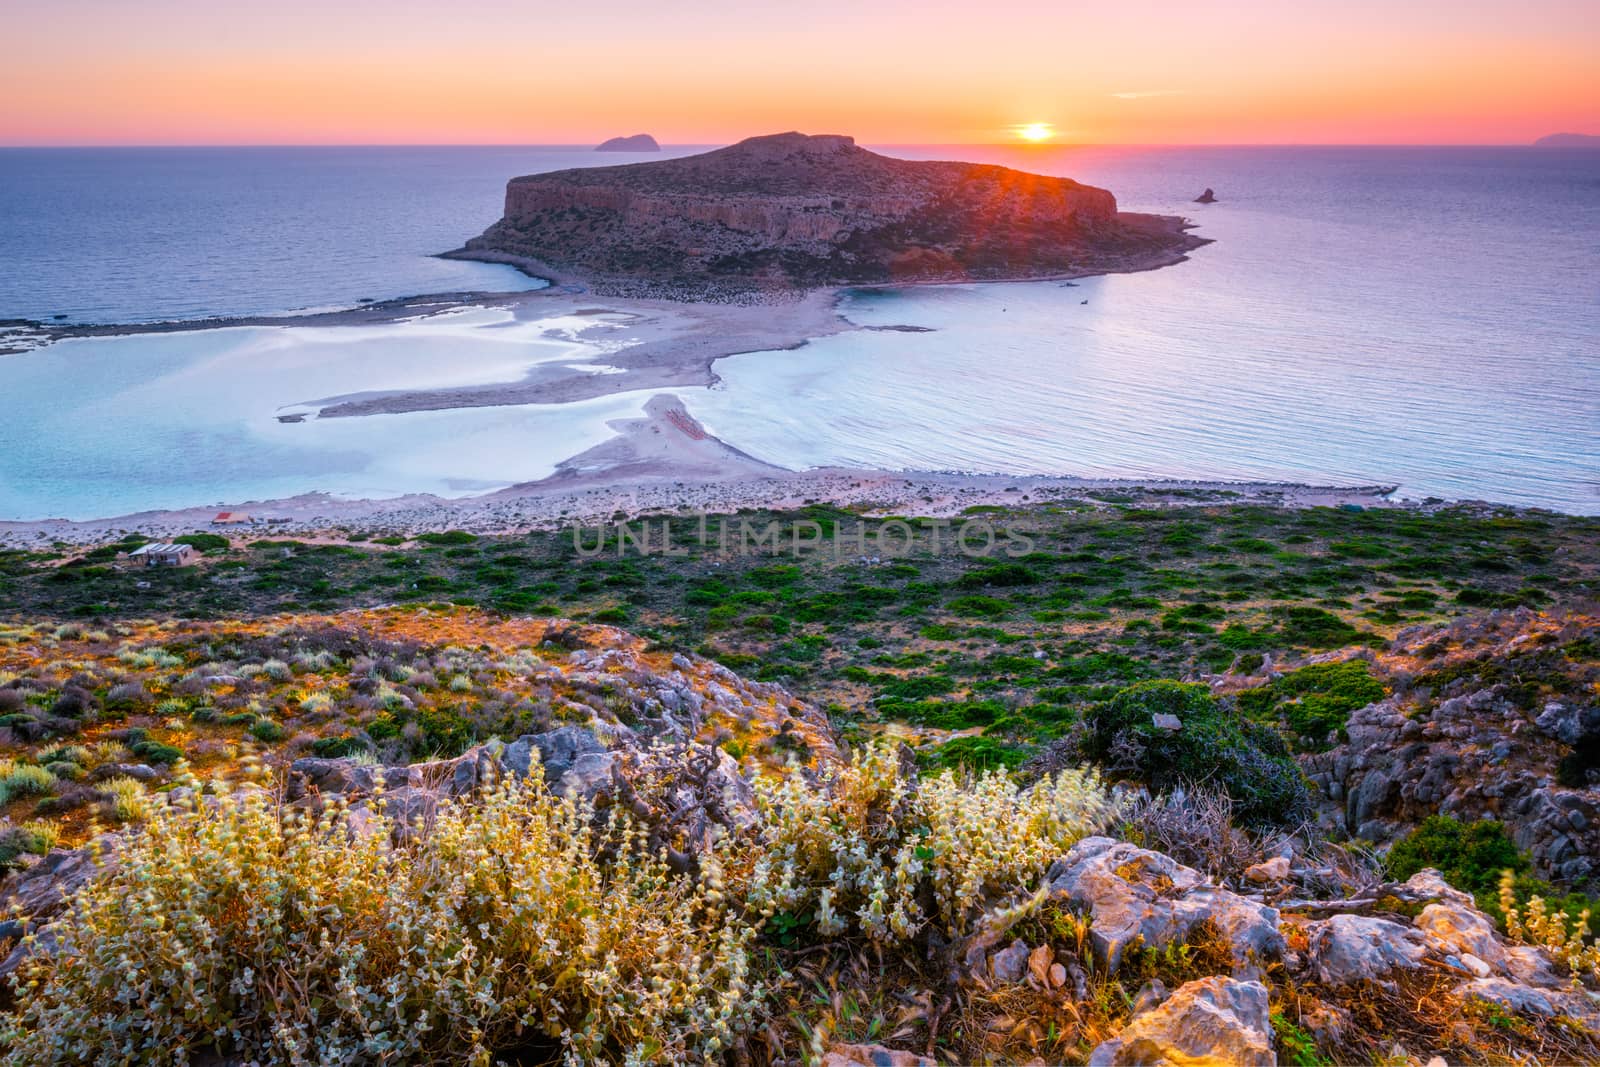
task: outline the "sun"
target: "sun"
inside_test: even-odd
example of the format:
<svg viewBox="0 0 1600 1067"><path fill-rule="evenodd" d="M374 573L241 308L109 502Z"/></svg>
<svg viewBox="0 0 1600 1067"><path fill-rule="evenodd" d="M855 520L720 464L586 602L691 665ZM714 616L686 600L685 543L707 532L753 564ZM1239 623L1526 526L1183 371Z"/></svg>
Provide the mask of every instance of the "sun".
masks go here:
<svg viewBox="0 0 1600 1067"><path fill-rule="evenodd" d="M1012 128L1017 137L1025 141L1037 143L1052 139L1055 135L1053 124L1041 122L1035 122L1017 125Z"/></svg>

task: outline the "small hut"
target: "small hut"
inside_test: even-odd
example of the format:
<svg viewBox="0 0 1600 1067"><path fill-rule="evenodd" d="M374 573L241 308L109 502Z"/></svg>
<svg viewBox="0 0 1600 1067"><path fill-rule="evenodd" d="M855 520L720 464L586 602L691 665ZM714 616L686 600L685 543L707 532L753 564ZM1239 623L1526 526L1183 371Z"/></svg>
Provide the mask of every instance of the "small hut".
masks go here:
<svg viewBox="0 0 1600 1067"><path fill-rule="evenodd" d="M129 553L129 558L137 563L147 567L181 567L196 561L200 555L192 545L163 542L152 542L136 549Z"/></svg>

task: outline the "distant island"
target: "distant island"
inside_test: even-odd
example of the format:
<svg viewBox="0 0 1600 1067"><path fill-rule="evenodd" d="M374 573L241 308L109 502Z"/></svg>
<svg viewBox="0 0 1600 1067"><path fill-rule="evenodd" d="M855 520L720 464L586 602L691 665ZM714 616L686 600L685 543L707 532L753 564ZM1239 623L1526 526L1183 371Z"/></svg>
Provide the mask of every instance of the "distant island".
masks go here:
<svg viewBox="0 0 1600 1067"><path fill-rule="evenodd" d="M1188 233L1183 218L1119 212L1113 193L1064 178L1041 176L992 165L899 160L861 149L848 136L791 133L750 138L729 147L693 156L634 165L577 169L513 178L507 185L504 217L451 257L513 263L538 276L577 281L609 294L693 300L759 298L770 293L838 285L941 281L1033 279L1143 270L1175 263L1205 241Z"/></svg>
<svg viewBox="0 0 1600 1067"><path fill-rule="evenodd" d="M1533 143L1536 147L1600 147L1600 135L1573 133L1568 132L1551 134L1540 138Z"/></svg>
<svg viewBox="0 0 1600 1067"><path fill-rule="evenodd" d="M607 140L597 146L596 151L635 152L658 152L661 148L654 138L648 134L641 133L636 135L614 137Z"/></svg>

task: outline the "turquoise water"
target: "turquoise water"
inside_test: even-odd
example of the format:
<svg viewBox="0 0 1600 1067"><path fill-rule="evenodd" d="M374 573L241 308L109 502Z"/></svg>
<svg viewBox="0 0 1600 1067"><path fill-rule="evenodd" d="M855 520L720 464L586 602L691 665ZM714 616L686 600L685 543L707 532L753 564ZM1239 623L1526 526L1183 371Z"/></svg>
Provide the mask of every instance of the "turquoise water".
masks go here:
<svg viewBox="0 0 1600 1067"><path fill-rule="evenodd" d="M892 468L1397 484L1408 497L1472 498L1600 513L1600 152L1514 149L989 149L894 149L895 154L1001 162L1111 187L1128 208L1188 214L1214 242L1172 269L1079 281L856 292L843 308L860 325L922 327L929 332L859 331L816 340L801 349L721 360L714 390L677 390L694 413L733 444L785 467L854 463ZM605 435L605 420L634 413L650 394L633 392L588 405L509 408L279 425L272 412L332 393L425 381L508 380L545 357L604 364L603 353L550 352L538 331L519 333L469 316L438 328L414 322L367 332L262 330L241 343L233 331L69 342L0 363L0 517L83 516L325 489L355 495L473 491L535 477ZM110 295L65 236L48 245L47 263L10 256L0 266L0 313L39 317L49 307L124 320L267 309L413 291L439 262L421 254L476 232L494 215L505 176L595 160L566 150L397 149L387 182L420 189L400 212L386 206L359 285L327 282L300 229L277 233L282 263L224 249L176 295L139 275ZM141 215L116 222L147 249L160 225ZM370 191L328 193L339 205L383 199ZM0 197L0 235L15 229L14 202ZM432 154L434 178L417 174L415 150ZM1188 203L1206 185L1217 189L1219 204ZM312 201L299 213L309 229L325 206ZM239 272L261 280L242 304ZM473 188L470 210L445 192ZM362 166L384 171L383 149Z"/></svg>

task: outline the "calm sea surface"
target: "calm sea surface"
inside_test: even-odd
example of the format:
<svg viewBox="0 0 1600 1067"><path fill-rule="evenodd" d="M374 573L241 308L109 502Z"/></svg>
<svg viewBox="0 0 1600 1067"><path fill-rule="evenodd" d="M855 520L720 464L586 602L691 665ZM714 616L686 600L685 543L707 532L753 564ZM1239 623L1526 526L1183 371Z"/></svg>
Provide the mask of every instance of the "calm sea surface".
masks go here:
<svg viewBox="0 0 1600 1067"><path fill-rule="evenodd" d="M715 390L678 390L690 408L731 443L787 467L827 464L1039 473L1397 483L1408 496L1470 497L1600 513L1600 152L1521 149L1296 148L1292 149L996 148L886 148L909 158L964 158L1071 176L1113 190L1125 208L1188 214L1214 242L1175 268L1061 284L957 286L852 293L845 314L863 325L920 325L934 332L857 332L821 339L798 350L724 359ZM266 328L67 342L0 361L0 517L87 516L324 489L343 494L462 493L540 476L645 402L642 391L596 403L277 424L275 411L340 391L515 378L536 361L603 366L603 354L469 311L442 323L305 330ZM525 172L644 159L549 147L547 148L0 150L0 317L136 322L355 304L356 300L450 290L523 288L531 281L505 268L431 259L497 218L505 179ZM1189 203L1207 185L1219 203Z"/></svg>

